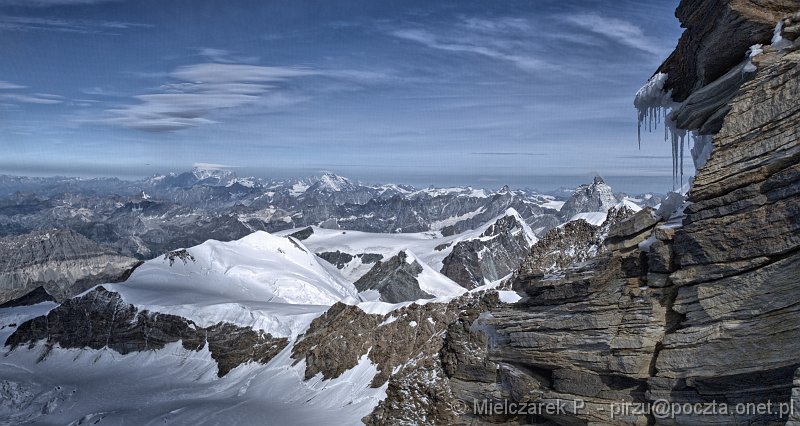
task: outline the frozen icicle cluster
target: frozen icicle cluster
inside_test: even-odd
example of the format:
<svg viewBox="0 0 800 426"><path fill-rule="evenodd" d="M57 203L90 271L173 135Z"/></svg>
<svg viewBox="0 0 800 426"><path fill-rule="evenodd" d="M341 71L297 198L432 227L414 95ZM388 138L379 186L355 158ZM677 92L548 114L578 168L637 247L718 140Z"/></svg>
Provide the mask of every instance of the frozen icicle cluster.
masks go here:
<svg viewBox="0 0 800 426"><path fill-rule="evenodd" d="M647 83L637 92L634 101L634 105L638 112L638 129L639 147L641 147L641 128L646 123L648 131L652 131L666 114L673 104L671 97L671 92L664 92L663 88L667 78L667 73L657 73L649 79Z"/></svg>
<svg viewBox="0 0 800 426"><path fill-rule="evenodd" d="M665 140L672 143L673 177L676 182L679 175L682 186L683 182L683 164L684 148L687 134L687 130L679 129L670 115L671 110L679 108L680 104L672 100L671 91L664 91L664 85L667 79L667 73L656 73L637 93L634 100L634 105L638 112L638 135L639 145L641 149L641 130L644 125L650 133L664 120Z"/></svg>

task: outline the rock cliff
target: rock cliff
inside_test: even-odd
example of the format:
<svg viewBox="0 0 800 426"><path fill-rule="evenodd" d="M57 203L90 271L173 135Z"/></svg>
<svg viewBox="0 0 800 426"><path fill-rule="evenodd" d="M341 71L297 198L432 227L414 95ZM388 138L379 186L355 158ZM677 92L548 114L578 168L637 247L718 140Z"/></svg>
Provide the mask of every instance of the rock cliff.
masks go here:
<svg viewBox="0 0 800 426"><path fill-rule="evenodd" d="M80 293L97 284L124 281L141 262L135 259L116 254L81 235L71 230L40 231L18 236L0 238L0 305L36 292L43 297L50 296L60 302Z"/></svg>
<svg viewBox="0 0 800 426"><path fill-rule="evenodd" d="M609 418L611 404L633 403L706 404L772 404L789 404L800 359L796 356L800 333L800 163L800 59L796 30L799 1L683 1L676 13L687 29L675 52L659 70L669 74L666 87L676 101L714 98L714 110L674 108L689 124L685 130L697 130L713 119L710 157L697 172L682 217L667 221L645 210L611 228L602 254L586 262L574 264L557 276L519 275L513 285L527 296L519 304L499 306L480 322L491 330L489 360L498 363L498 382L506 384L498 394L513 400L537 403L556 400L582 400L584 408L533 418L563 424L782 424L791 418L785 413L750 410L727 415L689 412L628 412ZM750 45L769 42L778 19L784 19L781 48L763 46L763 53L752 57L752 74L742 79L742 63Z"/></svg>
<svg viewBox="0 0 800 426"><path fill-rule="evenodd" d="M516 211L510 209L506 214L485 230L478 238L461 241L455 244L451 252L443 261L442 274L468 289L483 285L500 279L511 273L518 268L522 258L536 240L534 234Z"/></svg>
<svg viewBox="0 0 800 426"><path fill-rule="evenodd" d="M355 282L356 288L361 292L369 290L376 290L380 295L380 300L390 303L396 303L421 299L433 298L434 296L422 290L418 279L424 268L414 259L403 250L396 255L384 262L379 261L363 276Z"/></svg>

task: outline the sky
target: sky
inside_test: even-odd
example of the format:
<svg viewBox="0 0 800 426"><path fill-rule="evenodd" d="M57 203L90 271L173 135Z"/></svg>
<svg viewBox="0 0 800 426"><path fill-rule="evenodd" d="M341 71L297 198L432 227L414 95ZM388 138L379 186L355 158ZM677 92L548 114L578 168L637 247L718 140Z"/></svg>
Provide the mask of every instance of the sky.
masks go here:
<svg viewBox="0 0 800 426"><path fill-rule="evenodd" d="M633 95L674 48L682 30L673 14L678 0L527 0L523 1L307 0L221 1L211 0L0 0L0 173L24 175L114 176L132 178L191 168L197 162L233 167L238 174L277 178L328 170L363 181L437 185L555 187L600 174L608 181L663 192L671 189L670 147L660 132L646 136L638 150Z"/></svg>

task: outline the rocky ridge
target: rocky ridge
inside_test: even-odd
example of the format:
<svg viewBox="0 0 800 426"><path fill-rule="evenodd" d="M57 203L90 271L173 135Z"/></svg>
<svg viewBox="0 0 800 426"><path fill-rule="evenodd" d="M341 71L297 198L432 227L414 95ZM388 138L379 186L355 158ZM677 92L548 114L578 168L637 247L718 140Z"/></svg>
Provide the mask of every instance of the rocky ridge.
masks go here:
<svg viewBox="0 0 800 426"><path fill-rule="evenodd" d="M41 341L45 342L42 359L56 346L63 348L83 348L98 349L107 348L124 355L133 352L163 349L166 344L180 341L185 350L200 351L207 345L211 356L218 364L218 376L222 377L238 365L248 362L266 363L280 352L288 343L287 338L275 338L264 332L223 322L205 328L197 326L193 321L178 316L141 310L123 301L119 294L99 286L81 296L67 300L44 316L34 318L21 324L9 337L5 343L12 350L26 344L30 350Z"/></svg>
<svg viewBox="0 0 800 426"><path fill-rule="evenodd" d="M389 303L397 303L422 299L429 299L435 297L420 288L420 284L417 278L423 272L423 268L416 260L412 258L404 250L386 261L379 261L364 275L354 283L359 292L370 290L377 291L380 295L380 300Z"/></svg>
<svg viewBox="0 0 800 426"><path fill-rule="evenodd" d="M514 211L510 211L484 231L478 238L457 242L450 253L443 261L442 274L453 280L464 287L469 289L499 280L517 269L522 258L536 240L536 238L521 218Z"/></svg>
<svg viewBox="0 0 800 426"><path fill-rule="evenodd" d="M571 221L550 231L534 244L516 272L514 277L522 279L529 276L551 274L564 270L573 264L586 261L594 257L602 251L604 241L613 226L633 215L633 211L627 207L621 206L611 208L604 223L599 226L592 225L582 219Z"/></svg>

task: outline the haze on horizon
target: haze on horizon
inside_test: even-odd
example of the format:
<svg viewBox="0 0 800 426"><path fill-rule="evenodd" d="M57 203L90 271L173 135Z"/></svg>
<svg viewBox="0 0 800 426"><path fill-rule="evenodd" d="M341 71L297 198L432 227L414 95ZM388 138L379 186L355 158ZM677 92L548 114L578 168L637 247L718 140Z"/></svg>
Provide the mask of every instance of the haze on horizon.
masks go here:
<svg viewBox="0 0 800 426"><path fill-rule="evenodd" d="M195 163L219 163L261 177L298 175L327 170L365 181L444 185L559 187L599 173L616 187L666 192L671 182L670 146L659 132L647 136L638 151L633 95L676 44L681 31L673 13L678 1L641 1L559 0L492 2L482 1L267 1L247 4L216 1L0 0L0 146L3 150L0 173L27 175L114 176L128 178L189 169Z"/></svg>

